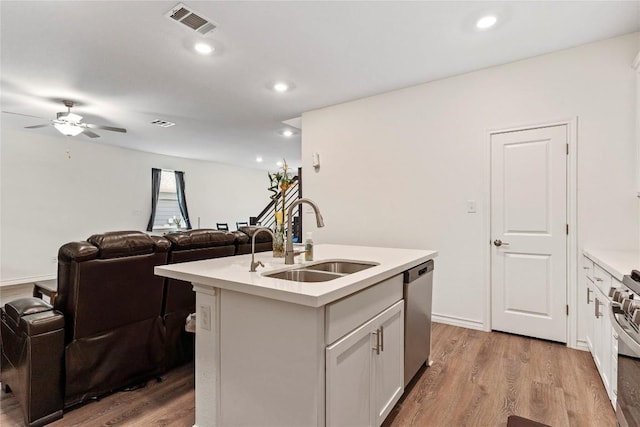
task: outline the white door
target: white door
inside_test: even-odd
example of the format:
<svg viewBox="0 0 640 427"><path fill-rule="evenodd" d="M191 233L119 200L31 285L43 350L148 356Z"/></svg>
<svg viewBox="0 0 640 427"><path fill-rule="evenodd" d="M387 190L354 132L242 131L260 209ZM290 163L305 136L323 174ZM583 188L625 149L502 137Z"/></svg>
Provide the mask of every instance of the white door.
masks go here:
<svg viewBox="0 0 640 427"><path fill-rule="evenodd" d="M566 302L567 218L566 211L567 177L567 125L560 125L519 131L491 134L491 299L492 329L562 342L566 342Z"/></svg>
<svg viewBox="0 0 640 427"><path fill-rule="evenodd" d="M402 396L404 389L404 301L400 301L376 318L377 334L380 334L380 352L374 352L373 360L375 381L374 392L375 399L374 404L376 421L375 426L380 426Z"/></svg>

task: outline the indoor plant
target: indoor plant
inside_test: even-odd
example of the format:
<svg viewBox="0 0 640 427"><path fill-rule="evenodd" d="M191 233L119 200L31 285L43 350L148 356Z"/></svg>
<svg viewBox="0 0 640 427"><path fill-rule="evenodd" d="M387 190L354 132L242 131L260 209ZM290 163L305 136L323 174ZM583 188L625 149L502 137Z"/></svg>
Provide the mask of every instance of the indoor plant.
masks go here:
<svg viewBox="0 0 640 427"><path fill-rule="evenodd" d="M285 159L282 164L280 169L274 173L268 173L270 184L268 190L272 193L270 197L274 203L274 214L275 218L274 225L273 252L274 257L284 257L285 247L285 229L286 213L285 208L286 194L287 190L291 187L294 181Z"/></svg>

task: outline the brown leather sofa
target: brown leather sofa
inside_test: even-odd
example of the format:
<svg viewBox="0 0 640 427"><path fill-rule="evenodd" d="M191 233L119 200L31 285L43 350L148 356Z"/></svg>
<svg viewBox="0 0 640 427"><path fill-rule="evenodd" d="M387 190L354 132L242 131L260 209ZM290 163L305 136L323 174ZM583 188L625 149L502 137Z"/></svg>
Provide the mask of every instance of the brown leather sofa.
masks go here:
<svg viewBox="0 0 640 427"><path fill-rule="evenodd" d="M157 265L229 256L245 252L250 241L246 233L209 230L194 230L167 234L161 238L134 231L111 232L91 236L87 241L67 243L60 248L58 256L58 294L52 306L35 297L9 302L0 311L2 325L0 336L2 351L1 381L6 390L12 390L22 406L26 424L30 426L43 425L61 417L63 409L110 392L139 384L191 359L193 355L193 335L183 331L186 315L195 311L195 296L190 283L155 276L153 269ZM268 236L269 244L256 245L256 251L272 250L269 233L262 233L256 237Z"/></svg>

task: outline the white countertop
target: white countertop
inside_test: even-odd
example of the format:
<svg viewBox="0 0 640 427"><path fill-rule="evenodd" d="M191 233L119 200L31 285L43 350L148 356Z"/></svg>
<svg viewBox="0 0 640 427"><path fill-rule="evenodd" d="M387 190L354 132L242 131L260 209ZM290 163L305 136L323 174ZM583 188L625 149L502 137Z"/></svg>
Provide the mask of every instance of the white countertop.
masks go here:
<svg viewBox="0 0 640 427"><path fill-rule="evenodd" d="M640 253L635 251L614 251L591 249L583 249L583 254L601 267L618 280L622 281L624 275L629 275L633 269L640 270Z"/></svg>
<svg viewBox="0 0 640 427"><path fill-rule="evenodd" d="M259 267L257 272L249 272L251 255L243 255L159 266L155 267L155 274L162 276L191 282L199 285L225 289L313 307L320 307L401 273L408 269L434 258L438 255L437 251L321 244L314 246L314 262L285 265L284 258L274 258L271 252L262 252L255 255L256 260L262 261L265 268ZM265 277L264 274L291 268L296 268L323 260L352 260L378 263L379 265L329 281L308 283Z"/></svg>

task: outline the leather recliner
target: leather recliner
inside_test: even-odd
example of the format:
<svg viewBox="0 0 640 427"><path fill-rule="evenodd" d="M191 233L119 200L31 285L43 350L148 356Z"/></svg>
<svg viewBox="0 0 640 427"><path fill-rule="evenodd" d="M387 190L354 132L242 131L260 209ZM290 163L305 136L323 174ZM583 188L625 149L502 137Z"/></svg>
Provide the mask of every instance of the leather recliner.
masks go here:
<svg viewBox="0 0 640 427"><path fill-rule="evenodd" d="M164 302L162 314L166 330L166 359L165 368L169 369L192 360L194 351L194 335L185 331L185 321L188 315L195 312L196 297L191 283L179 280L167 278L165 282ZM163 236L171 242L168 264L231 256L236 252L235 244L236 236L228 232L209 229L199 229L190 231L169 233Z"/></svg>
<svg viewBox="0 0 640 427"><path fill-rule="evenodd" d="M236 236L236 247L237 245L236 253L237 255L250 254L252 250L252 239L258 228L262 228L263 227L251 226L240 227L238 231L233 232ZM255 245L255 252L271 251L273 248L272 236L267 232L262 231L256 236Z"/></svg>
<svg viewBox="0 0 640 427"><path fill-rule="evenodd" d="M166 239L135 231L123 231L92 235L86 242L76 242L65 244L60 248L58 258L58 294L54 302L54 308L64 314L65 324L65 406L70 406L115 390L138 383L161 373L164 355L164 330L161 314L162 310L164 279L154 274L154 266L166 264L170 245Z"/></svg>

